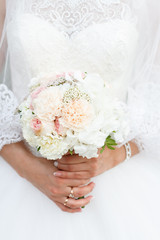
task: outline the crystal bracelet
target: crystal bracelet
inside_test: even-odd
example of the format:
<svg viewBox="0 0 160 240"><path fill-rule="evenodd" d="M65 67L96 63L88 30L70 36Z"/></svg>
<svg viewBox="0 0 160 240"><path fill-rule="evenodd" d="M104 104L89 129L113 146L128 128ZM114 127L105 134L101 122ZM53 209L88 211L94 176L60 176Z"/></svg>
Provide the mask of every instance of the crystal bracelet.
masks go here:
<svg viewBox="0 0 160 240"><path fill-rule="evenodd" d="M129 143L127 142L128 143L124 144L126 152L126 157L125 161L131 160L130 159L132 155L131 151L131 147Z"/></svg>

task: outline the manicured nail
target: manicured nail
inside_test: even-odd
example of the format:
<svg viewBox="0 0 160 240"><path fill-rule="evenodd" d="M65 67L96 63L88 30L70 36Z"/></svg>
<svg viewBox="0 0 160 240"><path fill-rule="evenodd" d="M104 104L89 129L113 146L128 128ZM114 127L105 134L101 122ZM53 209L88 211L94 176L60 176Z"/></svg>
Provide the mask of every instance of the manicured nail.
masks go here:
<svg viewBox="0 0 160 240"><path fill-rule="evenodd" d="M54 166L57 167L58 167L58 161L54 161Z"/></svg>
<svg viewBox="0 0 160 240"><path fill-rule="evenodd" d="M58 177L62 175L60 172L54 172L53 175Z"/></svg>

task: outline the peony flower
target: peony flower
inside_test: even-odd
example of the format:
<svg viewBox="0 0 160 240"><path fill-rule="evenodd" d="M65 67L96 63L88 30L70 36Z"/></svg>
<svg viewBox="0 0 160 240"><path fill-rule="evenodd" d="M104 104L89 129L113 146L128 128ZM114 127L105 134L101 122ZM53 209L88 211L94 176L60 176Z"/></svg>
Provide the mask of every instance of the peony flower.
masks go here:
<svg viewBox="0 0 160 240"><path fill-rule="evenodd" d="M36 130L36 132L41 130L42 124L40 120L37 118L35 118L31 120L30 126L35 132Z"/></svg>
<svg viewBox="0 0 160 240"><path fill-rule="evenodd" d="M38 117L39 118L45 121L54 121L56 115L57 117L61 116L62 104L62 95L58 87L50 87L41 92L40 93L36 99L34 99L33 103L34 111Z"/></svg>
<svg viewBox="0 0 160 240"><path fill-rule="evenodd" d="M65 105L62 111L62 115L64 122L65 126L69 128L76 129L82 129L86 127L91 121L93 116L93 110L92 106L87 100L83 99L78 99L80 100L71 101Z"/></svg>

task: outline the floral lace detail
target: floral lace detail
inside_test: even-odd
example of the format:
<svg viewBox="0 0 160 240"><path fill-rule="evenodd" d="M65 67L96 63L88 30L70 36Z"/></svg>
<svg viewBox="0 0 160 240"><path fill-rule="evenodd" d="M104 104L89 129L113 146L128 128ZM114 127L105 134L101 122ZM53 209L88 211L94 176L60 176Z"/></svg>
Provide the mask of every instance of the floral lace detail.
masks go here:
<svg viewBox="0 0 160 240"><path fill-rule="evenodd" d="M1 84L0 87L0 130L1 128L0 135L0 151L4 145L16 142L23 140L22 139L21 129L19 121L19 116L15 115L14 113L17 106L17 102L15 97L13 93L3 84Z"/></svg>
<svg viewBox="0 0 160 240"><path fill-rule="evenodd" d="M91 25L96 24L103 23L115 19L123 19L128 20L132 19L132 15L129 6L125 3L121 1L117 0L77 0L73 1L69 0L50 0L52 1L46 0L32 0L30 6L27 11L39 17L43 18L47 21L54 25L60 32L64 33L65 36L70 38L74 36L78 32ZM28 0L26 6L29 6Z"/></svg>

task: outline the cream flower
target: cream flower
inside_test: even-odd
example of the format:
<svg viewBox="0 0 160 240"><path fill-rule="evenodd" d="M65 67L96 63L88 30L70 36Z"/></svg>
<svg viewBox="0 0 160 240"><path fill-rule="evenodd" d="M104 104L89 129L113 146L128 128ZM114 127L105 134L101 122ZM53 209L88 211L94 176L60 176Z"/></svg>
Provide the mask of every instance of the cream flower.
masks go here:
<svg viewBox="0 0 160 240"><path fill-rule="evenodd" d="M47 135L40 138L37 138L38 141L37 142L40 147L40 153L41 153L43 157L45 157L50 160L54 160L62 158L62 156L68 152L68 150L66 142L62 139L58 137L54 136L50 134Z"/></svg>
<svg viewBox="0 0 160 240"><path fill-rule="evenodd" d="M93 108L91 104L87 101L84 99L78 99L80 100L71 101L65 105L62 111L62 116L64 121L64 125L69 128L76 129L76 130L85 128L91 121L93 117Z"/></svg>
<svg viewBox="0 0 160 240"><path fill-rule="evenodd" d="M33 103L34 111L38 117L40 119L48 121L48 120L53 121L55 120L55 116L59 116L61 115L62 103L62 96L60 91L58 87L50 87L44 90L45 91L40 92L37 98L33 100Z"/></svg>

